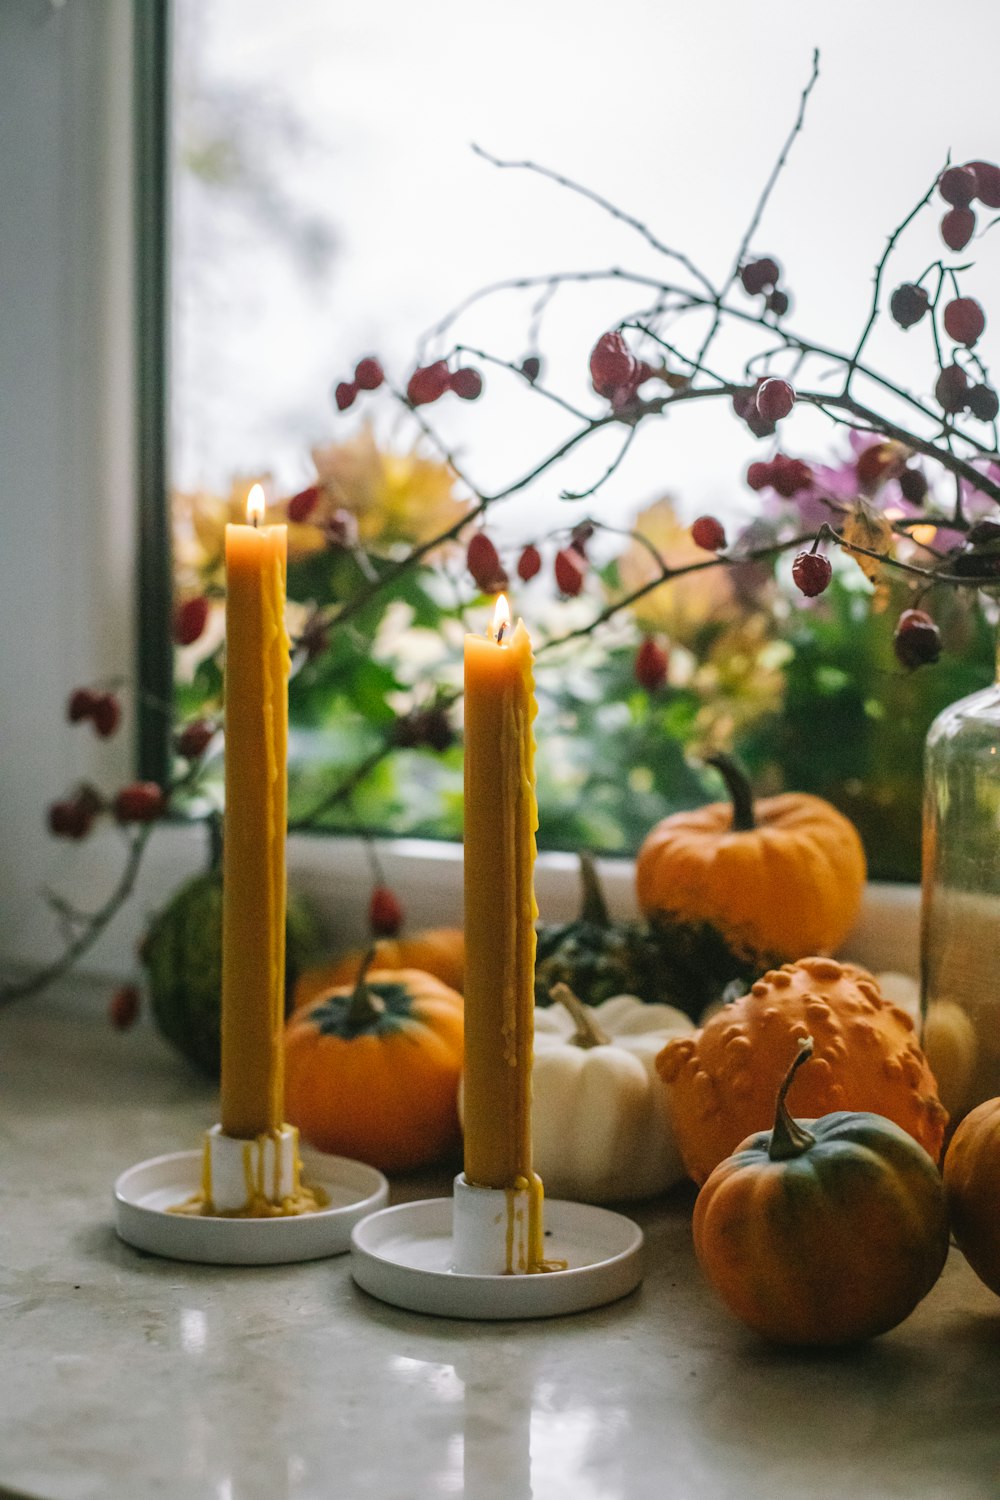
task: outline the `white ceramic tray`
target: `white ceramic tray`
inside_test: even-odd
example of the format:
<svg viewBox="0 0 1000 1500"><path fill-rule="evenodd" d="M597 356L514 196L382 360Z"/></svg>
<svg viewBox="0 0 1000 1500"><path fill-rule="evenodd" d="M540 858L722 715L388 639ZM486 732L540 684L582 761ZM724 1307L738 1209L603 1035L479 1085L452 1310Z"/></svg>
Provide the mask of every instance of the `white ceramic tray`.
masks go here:
<svg viewBox="0 0 1000 1500"><path fill-rule="evenodd" d="M294 1262L333 1256L348 1251L352 1229L363 1217L384 1206L388 1199L388 1183L380 1172L354 1160L302 1150L304 1180L322 1187L329 1197L329 1207L312 1214L268 1219L190 1216L167 1211L200 1189L203 1152L195 1150L151 1158L121 1173L114 1186L115 1226L119 1237L136 1248L173 1259L232 1265L258 1265Z"/></svg>
<svg viewBox="0 0 1000 1500"><path fill-rule="evenodd" d="M452 1271L452 1198L439 1198L403 1204L371 1215L358 1224L352 1233L352 1276L358 1285L378 1299L412 1311L459 1318L494 1320L540 1318L576 1312L610 1303L630 1293L642 1279L642 1231L631 1220L605 1209L561 1200L545 1200L545 1257L568 1262L566 1269L531 1275L468 1275Z"/></svg>

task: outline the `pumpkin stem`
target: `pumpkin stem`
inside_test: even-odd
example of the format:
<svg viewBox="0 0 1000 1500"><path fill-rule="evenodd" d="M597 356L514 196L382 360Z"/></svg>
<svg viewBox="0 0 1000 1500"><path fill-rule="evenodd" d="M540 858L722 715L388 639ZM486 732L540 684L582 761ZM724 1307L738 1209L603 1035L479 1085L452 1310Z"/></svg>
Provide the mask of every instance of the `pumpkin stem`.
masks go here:
<svg viewBox="0 0 1000 1500"><path fill-rule="evenodd" d="M752 789L745 773L732 757L720 752L705 758L705 763L715 768L721 775L732 803L732 830L738 832L754 830L756 824Z"/></svg>
<svg viewBox="0 0 1000 1500"><path fill-rule="evenodd" d="M555 1003L563 1005L570 1015L576 1026L576 1031L569 1039L570 1044L586 1049L610 1044L611 1038L597 1023L588 1009L565 983L559 982L550 989L550 998Z"/></svg>
<svg viewBox="0 0 1000 1500"><path fill-rule="evenodd" d="M771 1161L790 1160L802 1155L815 1143L815 1137L799 1122L792 1118L787 1108L786 1097L793 1079L799 1068L812 1056L813 1044L811 1037L800 1041L799 1050L792 1062L780 1087L777 1095L775 1124L772 1133L767 1155Z"/></svg>
<svg viewBox="0 0 1000 1500"><path fill-rule="evenodd" d="M378 953L376 946L372 946L363 958L353 992L346 1013L346 1023L352 1032L363 1031L385 1012L385 1003L380 996L369 988L366 977Z"/></svg>
<svg viewBox="0 0 1000 1500"><path fill-rule="evenodd" d="M588 851L581 851L579 855L582 896L580 919L602 928L607 928L611 925L609 913L593 857Z"/></svg>

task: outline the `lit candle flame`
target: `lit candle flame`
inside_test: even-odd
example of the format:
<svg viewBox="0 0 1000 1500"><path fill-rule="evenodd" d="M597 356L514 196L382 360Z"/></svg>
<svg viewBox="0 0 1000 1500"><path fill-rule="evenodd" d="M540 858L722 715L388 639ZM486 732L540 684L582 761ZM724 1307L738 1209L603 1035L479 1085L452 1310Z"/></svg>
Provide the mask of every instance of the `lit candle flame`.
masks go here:
<svg viewBox="0 0 1000 1500"><path fill-rule="evenodd" d="M265 509L265 495L261 483L255 483L251 488L247 497L246 508L248 522L256 526L263 520Z"/></svg>
<svg viewBox="0 0 1000 1500"><path fill-rule="evenodd" d="M498 643L502 640L503 635L509 626L511 617L508 602L505 594L500 593L496 600L491 630L491 638Z"/></svg>

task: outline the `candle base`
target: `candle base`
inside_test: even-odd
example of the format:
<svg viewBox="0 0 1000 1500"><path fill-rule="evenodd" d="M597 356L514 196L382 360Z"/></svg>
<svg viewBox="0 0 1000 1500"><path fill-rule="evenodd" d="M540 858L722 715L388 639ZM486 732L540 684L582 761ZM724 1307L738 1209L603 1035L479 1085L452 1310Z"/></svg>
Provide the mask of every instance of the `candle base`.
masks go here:
<svg viewBox="0 0 1000 1500"><path fill-rule="evenodd" d="M530 1203L528 1189L493 1189L470 1184L462 1172L454 1180L452 1241L453 1245L453 1270L461 1274L492 1275L527 1274L530 1261L528 1227Z"/></svg>
<svg viewBox="0 0 1000 1500"><path fill-rule="evenodd" d="M642 1280L642 1232L631 1220L603 1208L560 1200L546 1200L544 1248L547 1264L562 1268L519 1274L515 1255L508 1256L509 1211L514 1208L514 1245L517 1241L517 1198L510 1205L506 1191L474 1187L460 1175L455 1181L455 1197L412 1202L370 1214L352 1232L352 1277L361 1288L380 1300L411 1311L458 1318L486 1320L542 1318L577 1312L607 1304L628 1295Z"/></svg>
<svg viewBox="0 0 1000 1500"><path fill-rule="evenodd" d="M285 1124L277 1130L248 1139L231 1137L217 1124L206 1133L205 1177L203 1191L209 1212L224 1213L252 1211L255 1204L277 1208L284 1202L296 1198L300 1190L301 1166L298 1149L298 1130Z"/></svg>
<svg viewBox="0 0 1000 1500"><path fill-rule="evenodd" d="M308 1184L323 1194L325 1205L311 1212L262 1217L240 1213L177 1212L178 1206L203 1192L206 1151L196 1150L162 1156L139 1163L121 1174L114 1186L115 1229L120 1239L140 1250L173 1259L206 1264L251 1265L290 1263L342 1254L349 1249L351 1231L360 1220L388 1202L388 1184L382 1173L357 1161L307 1150L301 1152L302 1175Z"/></svg>

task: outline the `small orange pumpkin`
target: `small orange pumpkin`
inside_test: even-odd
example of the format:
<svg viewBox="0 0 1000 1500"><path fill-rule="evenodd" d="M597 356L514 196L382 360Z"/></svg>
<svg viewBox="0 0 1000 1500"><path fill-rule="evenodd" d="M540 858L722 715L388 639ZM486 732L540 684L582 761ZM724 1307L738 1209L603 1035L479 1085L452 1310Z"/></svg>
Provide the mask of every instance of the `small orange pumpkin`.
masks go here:
<svg viewBox="0 0 1000 1500"><path fill-rule="evenodd" d="M866 876L866 862L860 838L852 823L829 803L810 794L788 793L754 802L745 776L730 758L719 755L709 761L722 773L732 800L669 816L651 830L638 852L636 867L637 902L646 914L659 910L685 922L707 922L721 931L735 949L756 953L773 962L795 959L802 954L835 950L857 918Z"/></svg>
<svg viewBox="0 0 1000 1500"><path fill-rule="evenodd" d="M359 1159L385 1171L406 1170L436 1162L457 1146L461 1137L456 1100L463 1059L463 1001L461 995L429 974L412 969L367 971L364 964L355 984L336 986L292 1014L285 1031L285 1107L287 1120L298 1127L306 1140L321 1150Z"/></svg>
<svg viewBox="0 0 1000 1500"><path fill-rule="evenodd" d="M694 1251L707 1278L733 1313L755 1331L784 1344L826 1347L855 1342L887 1331L903 1320L937 1281L948 1253L948 1219L941 1177L929 1155L903 1130L877 1113L838 1111L814 1120L792 1120L784 1101L794 1074L808 1059L813 1043L806 1040L780 1086L774 1128L751 1137L714 1169L698 1196L693 1215Z"/></svg>
<svg viewBox="0 0 1000 1500"><path fill-rule="evenodd" d="M667 1102L678 1145L688 1172L698 1184L753 1131L766 1129L773 1118L775 1093L800 1042L812 1036L815 1052L794 1083L796 1114L814 1118L836 1110L866 1110L887 1117L912 1135L937 1162L947 1120L931 1071L915 1037L912 1017L883 998L874 979L865 970L824 957L811 957L764 974L747 995L720 1009L695 1036L671 1040L657 1056L657 1068L667 1087Z"/></svg>
<svg viewBox="0 0 1000 1500"><path fill-rule="evenodd" d="M994 1292L1000 1295L1000 1098L992 1098L980 1104L965 1117L957 1128L946 1153L943 1174L953 1233L958 1244L976 1275Z"/></svg>
<svg viewBox="0 0 1000 1500"><path fill-rule="evenodd" d="M380 940L374 948L378 970L414 969L438 978L451 989L464 993L465 940L463 928L438 928L421 931L409 936ZM353 984L366 954L361 950L346 953L328 963L303 970L296 983L294 1003L296 1009L306 1005L334 987Z"/></svg>

